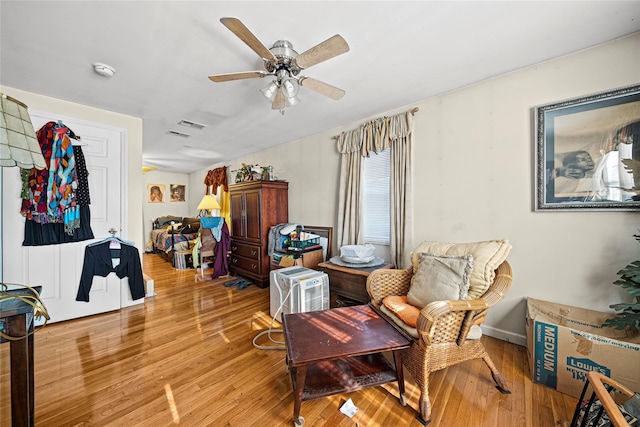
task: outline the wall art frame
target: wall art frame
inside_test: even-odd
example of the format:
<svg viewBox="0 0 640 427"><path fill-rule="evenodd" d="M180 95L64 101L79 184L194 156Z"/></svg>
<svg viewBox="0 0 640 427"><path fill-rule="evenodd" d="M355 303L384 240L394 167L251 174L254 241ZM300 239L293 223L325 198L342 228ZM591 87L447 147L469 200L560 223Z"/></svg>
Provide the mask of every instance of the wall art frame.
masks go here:
<svg viewBox="0 0 640 427"><path fill-rule="evenodd" d="M165 184L147 184L147 188L148 202L151 203L164 203L165 195Z"/></svg>
<svg viewBox="0 0 640 427"><path fill-rule="evenodd" d="M170 187L170 202L186 202L186 185L184 184L170 184L169 189Z"/></svg>
<svg viewBox="0 0 640 427"><path fill-rule="evenodd" d="M631 211L640 210L640 84L538 106L534 108L535 150L535 211L570 211L575 210L598 211Z"/></svg>

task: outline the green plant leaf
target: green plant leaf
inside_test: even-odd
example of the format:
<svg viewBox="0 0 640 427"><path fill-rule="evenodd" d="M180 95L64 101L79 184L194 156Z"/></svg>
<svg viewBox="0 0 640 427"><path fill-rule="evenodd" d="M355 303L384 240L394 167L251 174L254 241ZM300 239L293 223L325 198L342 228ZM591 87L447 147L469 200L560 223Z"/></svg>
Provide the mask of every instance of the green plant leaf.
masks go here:
<svg viewBox="0 0 640 427"><path fill-rule="evenodd" d="M635 297L636 303L622 303L610 305L610 308L620 312L616 317L608 319L603 323L602 327L612 327L616 329L624 329L628 328L640 330L640 259L632 262L623 269L617 272L619 279L615 280L613 284L622 288L632 296ZM629 162L625 162L625 167L634 169L634 176L640 171L640 161L634 160ZM640 234L634 234L633 237L640 242Z"/></svg>
<svg viewBox="0 0 640 427"><path fill-rule="evenodd" d="M610 308L617 310L615 311L628 310L632 310L630 311L637 313L639 317L640 315L640 304L619 303L617 304L610 305Z"/></svg>
<svg viewBox="0 0 640 427"><path fill-rule="evenodd" d="M625 316L621 316L608 319L603 323L602 327L611 327L619 330L623 330L627 328L631 328L640 329L640 315L636 316L630 316L632 317Z"/></svg>

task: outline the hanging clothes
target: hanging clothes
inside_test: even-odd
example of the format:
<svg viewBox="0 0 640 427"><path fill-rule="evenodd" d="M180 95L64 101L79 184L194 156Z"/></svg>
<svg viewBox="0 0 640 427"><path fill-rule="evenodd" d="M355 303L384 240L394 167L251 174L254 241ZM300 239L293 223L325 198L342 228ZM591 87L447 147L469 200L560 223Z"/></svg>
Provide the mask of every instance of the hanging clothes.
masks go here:
<svg viewBox="0 0 640 427"><path fill-rule="evenodd" d="M221 238L222 230L223 225L225 222L224 218L220 217L200 217L200 223L202 228L210 229L212 233L215 240L219 242Z"/></svg>
<svg viewBox="0 0 640 427"><path fill-rule="evenodd" d="M127 276L133 301L145 297L144 281L140 259L138 250L135 246L127 244L120 240L115 238L108 238L101 242L87 246L85 249L84 261L76 301L82 301L89 302L89 294L94 276L106 277L113 272L121 279ZM118 245L113 245L114 242L118 242Z"/></svg>
<svg viewBox="0 0 640 427"><path fill-rule="evenodd" d="M214 255L214 261L212 277L213 279L228 275L228 271L227 255L230 249L231 240L228 227L224 218L220 217L200 217L201 227L200 232L201 236L200 249L202 258ZM198 258L197 254L194 259Z"/></svg>
<svg viewBox="0 0 640 427"><path fill-rule="evenodd" d="M46 222L47 204L47 187L49 180L49 167L51 158L54 139L54 128L57 122L48 122L37 131L36 135L44 157L47 167L40 170L33 168L27 174L24 169L22 176L24 181L26 175L26 191L23 189L23 198L21 212L28 220L32 220L41 223ZM25 183L23 181L23 187L25 187Z"/></svg>
<svg viewBox="0 0 640 427"><path fill-rule="evenodd" d="M21 214L26 218L23 246L37 246L72 242L93 239L94 236L90 226L90 220L88 174L84 157L81 147L71 143L78 138L73 131L60 122L50 121L38 130L37 136L47 167L42 170L33 169L20 171L23 181Z"/></svg>
<svg viewBox="0 0 640 427"><path fill-rule="evenodd" d="M73 228L77 228L74 223L79 220L76 213L77 211L75 190L77 187L77 176L75 166L75 159L73 146L70 139L67 134L68 130L66 127L58 126L54 128L54 141L50 163L47 190L47 214L51 217L61 217L65 225L65 230L71 235Z"/></svg>
<svg viewBox="0 0 640 427"><path fill-rule="evenodd" d="M213 279L228 275L229 271L228 269L227 256L230 250L231 242L229 230L225 220L222 225L220 239L214 249L215 254L214 263L214 270L212 276Z"/></svg>

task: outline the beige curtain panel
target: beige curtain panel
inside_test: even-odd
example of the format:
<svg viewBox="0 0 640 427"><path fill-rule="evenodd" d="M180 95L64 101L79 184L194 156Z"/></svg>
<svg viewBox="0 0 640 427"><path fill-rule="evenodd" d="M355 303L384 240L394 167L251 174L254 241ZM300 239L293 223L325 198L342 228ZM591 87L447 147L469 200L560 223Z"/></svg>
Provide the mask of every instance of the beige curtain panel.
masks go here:
<svg viewBox="0 0 640 427"><path fill-rule="evenodd" d="M411 167L413 112L418 110L412 110L395 116L378 118L370 121L353 130L341 133L338 138L337 147L342 156L341 162L339 204L337 239L339 246L365 243L362 227L362 187L361 180L363 164L363 157L368 157L373 153L377 153L391 148L391 190L391 262L401 269L409 266L409 256L412 246L412 196Z"/></svg>

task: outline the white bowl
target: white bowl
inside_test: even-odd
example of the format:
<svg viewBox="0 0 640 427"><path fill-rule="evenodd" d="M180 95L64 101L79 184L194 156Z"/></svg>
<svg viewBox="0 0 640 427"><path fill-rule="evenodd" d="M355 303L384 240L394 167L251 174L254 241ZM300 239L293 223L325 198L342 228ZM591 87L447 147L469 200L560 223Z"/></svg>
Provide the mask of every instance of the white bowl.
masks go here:
<svg viewBox="0 0 640 427"><path fill-rule="evenodd" d="M363 245L348 245L340 247L340 256L343 257L357 258L361 259L368 258L374 256L375 248L373 245L369 244Z"/></svg>

